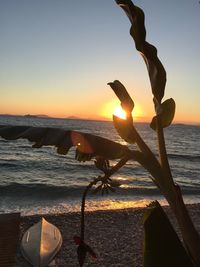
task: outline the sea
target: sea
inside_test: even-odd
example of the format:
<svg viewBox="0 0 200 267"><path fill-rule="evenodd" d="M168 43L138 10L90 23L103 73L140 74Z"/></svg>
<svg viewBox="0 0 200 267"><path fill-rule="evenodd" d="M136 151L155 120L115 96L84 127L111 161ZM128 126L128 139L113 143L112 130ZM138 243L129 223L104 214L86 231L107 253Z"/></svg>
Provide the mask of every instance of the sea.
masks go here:
<svg viewBox="0 0 200 267"><path fill-rule="evenodd" d="M0 138L0 213L11 212L20 212L24 215L53 213L80 212L82 194L87 185L95 178L102 174L94 165L94 160L86 162L78 162L75 158L75 150L73 147L67 155L60 155L56 153L55 147L48 146L40 148L32 148L32 144L29 141L22 139L11 141ZM172 172L175 182L180 185L186 203L200 203L200 125L192 125L174 124L165 129L167 151ZM135 161L129 161L123 168L113 175L112 179L119 182L122 185L108 195L95 194L91 191L86 200L86 210L90 211L95 210L100 210L143 207L147 205L152 201L157 200L162 204L166 204L164 199L152 181L148 172ZM41 127L53 127L89 133L101 136L123 144L127 143L119 137L111 121L100 121L69 119L59 119L49 118L14 116L0 116L0 125L17 125ZM154 152L157 156L157 141L155 132L151 129L148 123L135 123L135 126L142 137L148 145ZM110 164L113 165L118 161L111 161ZM135 144L131 147L136 149Z"/></svg>

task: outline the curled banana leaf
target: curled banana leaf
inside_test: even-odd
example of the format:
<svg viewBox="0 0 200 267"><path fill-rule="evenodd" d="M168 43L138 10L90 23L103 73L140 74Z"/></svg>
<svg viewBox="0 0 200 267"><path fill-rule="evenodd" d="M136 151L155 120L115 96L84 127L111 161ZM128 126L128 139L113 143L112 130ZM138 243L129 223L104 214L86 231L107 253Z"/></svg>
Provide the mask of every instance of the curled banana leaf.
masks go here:
<svg viewBox="0 0 200 267"><path fill-rule="evenodd" d="M120 101L121 101L121 105L124 110L129 114L131 113L134 107L134 103L123 84L120 81L116 80L113 82L108 83Z"/></svg>
<svg viewBox="0 0 200 267"><path fill-rule="evenodd" d="M0 125L0 136L5 139L10 140L14 140L22 138L26 139L34 143L32 147L37 148L48 145L56 147L59 154L66 154L72 146L76 146L76 159L80 161L90 160L91 158L99 156L109 160L110 159L118 159L124 157L128 151L128 148L125 146L104 138L97 136L91 134L57 128L40 127L20 126L12 126Z"/></svg>
<svg viewBox="0 0 200 267"><path fill-rule="evenodd" d="M175 101L171 98L163 102L160 107L161 107L161 109L160 114L159 114L156 116L154 116L150 125L150 127L154 130L156 130L156 122L157 116L159 116L161 121L161 125L163 128L167 127L172 123L175 113Z"/></svg>
<svg viewBox="0 0 200 267"><path fill-rule="evenodd" d="M166 72L162 64L157 55L157 49L152 45L146 41L146 31L144 22L145 20L144 12L138 7L133 4L131 0L116 0L116 3L124 10L128 17L131 23L130 33L134 40L136 48L141 54L146 64L148 70L152 91L152 92L158 103L160 103L164 95L165 86L166 82Z"/></svg>
<svg viewBox="0 0 200 267"><path fill-rule="evenodd" d="M135 129L133 125L133 124L132 120L128 119L122 119L114 115L113 116L113 121L115 128L122 139L123 139L127 142L131 144L135 143L136 142Z"/></svg>

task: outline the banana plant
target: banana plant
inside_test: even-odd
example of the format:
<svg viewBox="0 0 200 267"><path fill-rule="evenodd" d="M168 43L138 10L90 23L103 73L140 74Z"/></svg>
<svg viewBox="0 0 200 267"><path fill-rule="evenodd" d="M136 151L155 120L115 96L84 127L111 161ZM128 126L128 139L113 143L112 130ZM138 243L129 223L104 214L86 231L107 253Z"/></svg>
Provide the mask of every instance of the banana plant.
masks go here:
<svg viewBox="0 0 200 267"><path fill-rule="evenodd" d="M149 75L155 110L155 114L150 125L152 129L156 132L158 141L159 160L156 172L152 179L159 188L167 200L175 215L179 224L185 246L195 266L200 266L200 238L198 233L193 224L183 200L180 187L174 182L169 164L166 150L164 134L164 128L170 125L173 119L175 112L175 102L172 98L162 101L164 96L166 81L166 72L162 64L157 55L157 49L151 44L146 41L146 31L144 23L145 19L144 12L140 8L133 4L131 0L116 0L116 2L125 12L129 19L131 24L130 33L135 43L135 47L140 53L147 67L148 73ZM122 107L126 110L128 117L126 123L114 118L114 122L119 133L124 140L129 141L135 140L141 152L153 162L155 160L145 143L141 139L134 127L132 121L131 111L134 105L130 105L131 100L122 84L117 81L110 84L121 102ZM123 124L127 124L126 131L121 130Z"/></svg>
<svg viewBox="0 0 200 267"><path fill-rule="evenodd" d="M55 128L39 127L0 125L0 136L8 140L15 140L20 138L24 138L34 143L32 148L38 148L49 145L56 147L57 153L66 155L72 146L76 147L75 159L81 162L93 160L96 167L100 170L105 174L96 178L87 186L82 197L81 237L75 237L75 241L78 245L79 265L83 266L86 254L89 253L95 258L96 256L93 250L85 243L84 236L84 221L85 201L87 194L93 185L101 184L96 187L96 191L105 190L113 190L111 176L126 164L130 160L135 160L150 173L152 180L159 189L166 199L175 215L181 231L184 244L188 254L196 267L200 267L200 238L198 233L193 224L183 200L180 187L174 182L168 160L163 129L172 123L175 111L175 101L171 98L163 101L166 81L166 72L162 64L157 55L157 49L151 44L146 41L146 31L144 23L144 14L142 10L133 4L131 0L116 0L116 2L125 12L130 20L131 26L130 33L135 43L135 47L140 53L147 67L153 98L153 103L155 107L155 114L150 125L157 135L159 158L154 154L140 135L134 126L132 114L134 107L134 102L127 91L123 84L118 80L108 83L118 98L127 115L125 121L113 115L113 123L120 137L128 143L133 144L137 144L137 149L132 149L128 146L117 143L102 137L86 133ZM108 160L118 159L118 163L109 168Z"/></svg>

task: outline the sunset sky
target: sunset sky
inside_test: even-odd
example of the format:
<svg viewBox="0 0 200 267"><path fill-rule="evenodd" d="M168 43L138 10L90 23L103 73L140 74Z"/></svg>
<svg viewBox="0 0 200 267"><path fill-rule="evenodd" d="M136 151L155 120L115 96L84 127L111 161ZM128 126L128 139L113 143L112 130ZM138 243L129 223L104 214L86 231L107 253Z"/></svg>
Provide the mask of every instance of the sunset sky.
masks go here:
<svg viewBox="0 0 200 267"><path fill-rule="evenodd" d="M36 0L32 1L22 0L0 0L0 7L0 114L44 114L55 117L63 117L74 116L92 119L111 118L113 110L120 104L107 83L118 79L124 84L137 105L134 114L135 120L145 121L150 120L153 115L152 95L146 67L140 55L135 49L133 41L129 34L130 24L125 14L116 4L114 0ZM135 4L143 8L146 15L147 41L157 46L159 56L167 72L167 81L165 99L172 97L177 103L175 122L200 123L200 7L199 0L136 0Z"/></svg>

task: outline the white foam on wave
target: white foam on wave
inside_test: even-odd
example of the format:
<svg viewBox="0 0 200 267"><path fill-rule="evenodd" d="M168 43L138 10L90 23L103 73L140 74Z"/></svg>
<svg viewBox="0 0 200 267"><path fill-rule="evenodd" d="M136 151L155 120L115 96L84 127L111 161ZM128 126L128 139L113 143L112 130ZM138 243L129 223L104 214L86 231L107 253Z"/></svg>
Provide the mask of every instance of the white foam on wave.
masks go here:
<svg viewBox="0 0 200 267"><path fill-rule="evenodd" d="M24 216L38 214L58 214L76 212L81 212L81 200L67 201L64 200L59 202L55 201L51 201L40 203L26 203L19 205L14 203L8 206L1 205L0 213L7 212L21 212L21 215ZM166 201L163 197L159 196L156 199L154 195L153 197L139 196L141 197L132 198L124 199L126 198L116 199L117 198L108 199L104 197L102 200L98 199L90 199L86 201L85 211L110 210L126 209L133 208L143 208L147 206L151 201L158 200L161 205L167 205ZM198 196L186 196L184 199L186 204L200 203L200 195Z"/></svg>

